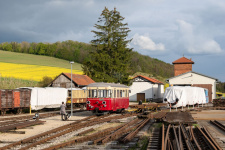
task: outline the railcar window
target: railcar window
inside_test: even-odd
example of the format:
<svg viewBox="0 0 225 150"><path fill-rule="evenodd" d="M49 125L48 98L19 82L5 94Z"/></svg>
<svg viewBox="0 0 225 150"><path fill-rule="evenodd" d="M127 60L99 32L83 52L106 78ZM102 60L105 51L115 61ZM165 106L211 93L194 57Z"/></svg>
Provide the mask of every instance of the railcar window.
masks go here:
<svg viewBox="0 0 225 150"><path fill-rule="evenodd" d="M114 98L116 98L116 90L114 90Z"/></svg>
<svg viewBox="0 0 225 150"><path fill-rule="evenodd" d="M90 90L89 92L89 96L92 97L92 98L97 97L97 90Z"/></svg>
<svg viewBox="0 0 225 150"><path fill-rule="evenodd" d="M112 98L112 90L107 90L108 94L108 97Z"/></svg>
<svg viewBox="0 0 225 150"><path fill-rule="evenodd" d="M120 90L117 90L117 98L121 97L120 96Z"/></svg>
<svg viewBox="0 0 225 150"><path fill-rule="evenodd" d="M126 97L125 94L125 90L122 90L122 97Z"/></svg>
<svg viewBox="0 0 225 150"><path fill-rule="evenodd" d="M120 90L120 97L123 97L122 92L122 90Z"/></svg>
<svg viewBox="0 0 225 150"><path fill-rule="evenodd" d="M91 98L92 97L91 92L93 91L89 90L88 93L88 97Z"/></svg>

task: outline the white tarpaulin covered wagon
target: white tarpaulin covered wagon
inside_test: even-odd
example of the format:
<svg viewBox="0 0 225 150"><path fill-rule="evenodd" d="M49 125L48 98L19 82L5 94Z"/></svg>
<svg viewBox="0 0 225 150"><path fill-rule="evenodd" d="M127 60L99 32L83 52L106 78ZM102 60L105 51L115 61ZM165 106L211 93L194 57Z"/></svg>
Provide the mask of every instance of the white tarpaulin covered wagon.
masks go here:
<svg viewBox="0 0 225 150"><path fill-rule="evenodd" d="M39 110L45 108L59 108L62 103L62 102L66 103L66 101L68 94L68 90L65 88L61 88L49 87L43 88L35 87L33 88L27 87L27 89L31 89L31 97L30 101L31 109L34 110Z"/></svg>
<svg viewBox="0 0 225 150"><path fill-rule="evenodd" d="M166 88L163 99L164 104L165 103L171 103L172 105L172 107L180 107L188 105L203 104L207 103L208 102L207 100L206 89L198 87L182 86L174 86Z"/></svg>

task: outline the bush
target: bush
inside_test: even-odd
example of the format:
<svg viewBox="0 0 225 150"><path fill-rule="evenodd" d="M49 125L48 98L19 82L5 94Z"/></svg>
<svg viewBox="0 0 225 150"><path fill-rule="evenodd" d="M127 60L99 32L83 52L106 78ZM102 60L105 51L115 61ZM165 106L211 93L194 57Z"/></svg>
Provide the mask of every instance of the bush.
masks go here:
<svg viewBox="0 0 225 150"><path fill-rule="evenodd" d="M45 75L39 83L39 86L42 87L47 87L53 80L53 78L46 76Z"/></svg>

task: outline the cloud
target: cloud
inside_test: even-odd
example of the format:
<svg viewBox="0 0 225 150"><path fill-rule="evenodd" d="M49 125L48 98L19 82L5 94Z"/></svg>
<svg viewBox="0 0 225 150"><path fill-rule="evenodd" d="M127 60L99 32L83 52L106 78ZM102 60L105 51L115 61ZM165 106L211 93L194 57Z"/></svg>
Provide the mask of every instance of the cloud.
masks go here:
<svg viewBox="0 0 225 150"><path fill-rule="evenodd" d="M136 34L133 37L132 44L136 46L140 49L153 51L157 51L157 50L161 51L165 50L165 48L163 44L161 43L156 44L149 36Z"/></svg>
<svg viewBox="0 0 225 150"><path fill-rule="evenodd" d="M220 46L213 38L214 37L209 37L211 36L206 34L208 33L203 33L196 30L195 30L197 25L195 26L183 20L177 20L178 25L179 29L178 31L179 35L179 39L178 41L180 45L183 45L183 47L188 53L193 54L208 54L221 53L222 51L221 47Z"/></svg>

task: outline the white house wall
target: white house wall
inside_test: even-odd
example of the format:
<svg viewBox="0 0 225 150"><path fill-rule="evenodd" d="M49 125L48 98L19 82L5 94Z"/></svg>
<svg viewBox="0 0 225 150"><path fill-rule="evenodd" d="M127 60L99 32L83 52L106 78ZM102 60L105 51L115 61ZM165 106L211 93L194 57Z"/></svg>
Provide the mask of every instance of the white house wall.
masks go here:
<svg viewBox="0 0 225 150"><path fill-rule="evenodd" d="M206 77L195 73L190 73L192 72L188 73L187 73L173 78L169 80L169 84L171 85L184 84L191 84L189 85L198 84L212 84L212 99L215 99L216 97L216 80L211 78Z"/></svg>
<svg viewBox="0 0 225 150"><path fill-rule="evenodd" d="M153 84L153 97L151 98L155 99L158 98L158 84Z"/></svg>
<svg viewBox="0 0 225 150"><path fill-rule="evenodd" d="M149 82L133 82L133 83L130 87L131 94L130 92L129 95L129 100L132 101L137 101L137 93L145 93L145 99L152 98L153 98L153 88L152 88L153 86L154 85ZM158 87L158 85L157 84L156 86L154 86L155 89L157 85Z"/></svg>

